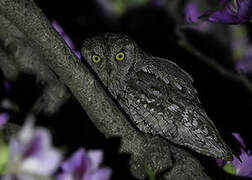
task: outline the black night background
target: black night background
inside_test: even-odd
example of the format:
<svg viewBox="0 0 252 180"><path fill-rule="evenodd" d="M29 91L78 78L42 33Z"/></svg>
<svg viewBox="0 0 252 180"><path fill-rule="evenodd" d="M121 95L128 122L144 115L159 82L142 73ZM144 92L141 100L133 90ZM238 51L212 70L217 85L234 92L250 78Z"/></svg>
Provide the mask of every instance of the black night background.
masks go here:
<svg viewBox="0 0 252 180"><path fill-rule="evenodd" d="M177 3L160 1L146 1L135 3L128 1L112 1L120 5L117 10L115 5L109 9L103 8L108 0L101 1L89 0L78 1L42 0L34 0L51 22L56 21L71 39L77 50L81 49L82 43L86 38L107 32L111 32L129 35L136 41L143 50L153 55L172 60L194 77L194 86L197 90L199 99L224 139L239 157L241 145L232 134L233 131L239 133L243 139L246 146L245 151L249 154L252 149L251 129L252 105L252 88L248 88L242 80L233 78L220 70L219 66L234 75L239 73L250 81L250 87L252 87L251 77L252 69L252 55L250 61L241 61L234 53L239 47L233 48L235 28L244 28L248 44L252 45L251 39L252 27L250 22L234 25L210 22L203 18L198 21L204 21L207 27L203 31L197 24L188 23L185 18L186 14L184 9L189 0L182 0ZM80 147L87 149L101 149L104 153L104 165L112 168L112 179L134 179L130 172L128 165L130 155L117 153L120 143L120 138L113 138L107 139L94 125L76 99L73 97L62 106L59 111L51 116L42 113L36 116L36 124L50 129L54 145L65 151L65 156L69 156ZM9 109L4 107L0 108L0 112L8 112L10 116L10 122L21 125L24 123L26 117L34 103L41 93L42 85L37 83L35 77L25 74L20 75L16 82L9 82L9 90L4 86L5 78L0 70L0 101L7 99L13 103L16 108ZM217 166L216 159L202 155L185 148L201 161L207 175L216 180L233 179L250 179L247 177L229 176L222 168ZM184 28L183 32L191 44L203 54L213 59L218 66L213 66L179 45L179 38L176 32L178 28ZM207 10L206 6L210 3L209 9L213 9L215 4L206 0L199 1L206 1L200 10L203 12ZM124 3L133 4L129 7L121 5ZM240 64L246 68L238 70ZM200 2L195 0L194 4Z"/></svg>

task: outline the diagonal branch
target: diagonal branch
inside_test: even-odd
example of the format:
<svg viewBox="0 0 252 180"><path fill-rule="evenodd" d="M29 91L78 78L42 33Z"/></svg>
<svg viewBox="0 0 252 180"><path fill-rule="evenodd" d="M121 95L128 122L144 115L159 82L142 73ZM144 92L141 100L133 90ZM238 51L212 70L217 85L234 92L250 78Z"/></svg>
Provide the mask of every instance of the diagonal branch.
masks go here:
<svg viewBox="0 0 252 180"><path fill-rule="evenodd" d="M196 48L191 44L185 35L182 31L183 30L177 30L176 33L180 39L178 41L178 45L180 46L192 54L196 57L203 63L209 67L214 70L220 75L228 79L236 82L242 85L243 86L252 94L252 85L248 78L244 75L239 73L232 72L232 71L227 69L220 64L214 59L209 57L202 53Z"/></svg>

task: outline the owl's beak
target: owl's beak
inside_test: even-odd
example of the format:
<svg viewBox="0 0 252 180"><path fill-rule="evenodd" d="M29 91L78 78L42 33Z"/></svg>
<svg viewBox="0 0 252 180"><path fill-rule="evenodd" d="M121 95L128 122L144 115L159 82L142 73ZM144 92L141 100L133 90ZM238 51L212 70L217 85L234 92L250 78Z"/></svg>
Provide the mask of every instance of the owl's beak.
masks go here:
<svg viewBox="0 0 252 180"><path fill-rule="evenodd" d="M111 66L108 66L107 69L108 76L111 77L112 71L112 70Z"/></svg>
<svg viewBox="0 0 252 180"><path fill-rule="evenodd" d="M108 76L110 79L114 77L112 76L114 76L116 67L115 66L113 63L111 63L107 65L107 70Z"/></svg>
<svg viewBox="0 0 252 180"><path fill-rule="evenodd" d="M106 81L107 85L108 86L109 86L113 76L112 69L110 65L108 66L107 67L107 71L106 69L107 73L107 77L106 79L107 83Z"/></svg>

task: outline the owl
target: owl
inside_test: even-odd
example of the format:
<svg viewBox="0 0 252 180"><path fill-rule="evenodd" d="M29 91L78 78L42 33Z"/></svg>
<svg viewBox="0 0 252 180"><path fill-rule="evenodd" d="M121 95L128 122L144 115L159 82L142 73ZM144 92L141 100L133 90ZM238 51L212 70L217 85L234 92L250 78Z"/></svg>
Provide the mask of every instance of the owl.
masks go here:
<svg viewBox="0 0 252 180"><path fill-rule="evenodd" d="M139 46L128 36L110 33L106 33L85 40L81 51L84 58L92 68L115 99L125 111L137 129L145 133L160 136L175 144L188 147L199 153L209 156L226 160L232 160L233 156L231 151L227 144L225 144L215 126L202 107L198 98L197 93L192 84L193 80L191 76L176 64L166 59L153 56L141 50Z"/></svg>

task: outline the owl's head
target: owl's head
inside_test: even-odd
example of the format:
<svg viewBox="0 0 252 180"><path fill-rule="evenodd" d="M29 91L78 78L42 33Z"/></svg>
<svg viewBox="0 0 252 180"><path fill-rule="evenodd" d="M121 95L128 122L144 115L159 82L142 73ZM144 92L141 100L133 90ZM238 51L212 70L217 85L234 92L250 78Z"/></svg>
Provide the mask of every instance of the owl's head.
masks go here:
<svg viewBox="0 0 252 180"><path fill-rule="evenodd" d="M111 84L122 81L127 77L127 73L131 71L134 67L136 63L136 59L138 49L135 42L129 37L125 35L114 34L110 33L106 33L101 35L87 39L84 41L81 52L84 58L90 65L105 85L105 86L110 87Z"/></svg>

